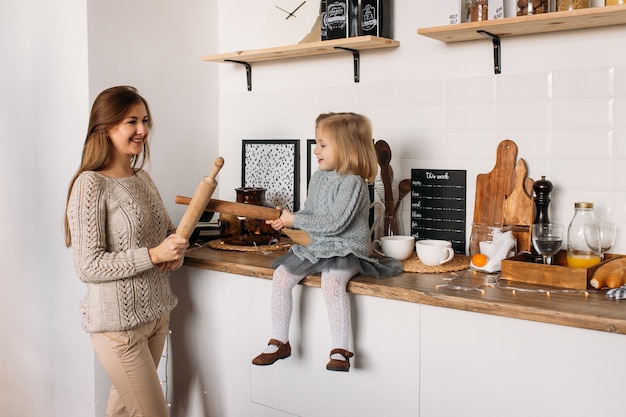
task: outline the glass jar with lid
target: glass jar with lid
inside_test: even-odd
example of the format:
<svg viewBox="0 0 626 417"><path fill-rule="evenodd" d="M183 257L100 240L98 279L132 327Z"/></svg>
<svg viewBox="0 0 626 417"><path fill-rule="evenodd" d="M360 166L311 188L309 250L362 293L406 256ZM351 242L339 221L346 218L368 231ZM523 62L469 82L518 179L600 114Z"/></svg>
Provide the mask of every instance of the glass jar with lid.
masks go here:
<svg viewBox="0 0 626 417"><path fill-rule="evenodd" d="M471 22L478 22L488 20L488 0L471 0Z"/></svg>
<svg viewBox="0 0 626 417"><path fill-rule="evenodd" d="M569 11L577 9L582 9L591 7L591 0L557 0L557 11Z"/></svg>
<svg viewBox="0 0 626 417"><path fill-rule="evenodd" d="M574 215L568 227L567 242L567 266L575 268L587 268L596 264L601 261L600 229L593 210L593 203L589 202L576 202Z"/></svg>
<svg viewBox="0 0 626 417"><path fill-rule="evenodd" d="M549 4L548 0L519 0L516 2L517 10L517 16L530 15L545 13L549 12Z"/></svg>

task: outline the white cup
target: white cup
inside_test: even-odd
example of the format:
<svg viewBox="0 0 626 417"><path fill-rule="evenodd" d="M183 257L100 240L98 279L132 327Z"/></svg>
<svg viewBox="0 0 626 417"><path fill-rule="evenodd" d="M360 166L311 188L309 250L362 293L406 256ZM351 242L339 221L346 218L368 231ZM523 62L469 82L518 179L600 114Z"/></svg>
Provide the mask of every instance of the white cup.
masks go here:
<svg viewBox="0 0 626 417"><path fill-rule="evenodd" d="M414 236L398 235L394 235L392 236L384 236L379 239L373 241L372 245L375 252L381 255L395 258L399 260L404 260L410 257L412 253L415 240Z"/></svg>
<svg viewBox="0 0 626 417"><path fill-rule="evenodd" d="M443 240L421 240L416 242L416 251L419 258L422 263L429 266L439 266L451 260L454 256L454 251L451 242Z"/></svg>

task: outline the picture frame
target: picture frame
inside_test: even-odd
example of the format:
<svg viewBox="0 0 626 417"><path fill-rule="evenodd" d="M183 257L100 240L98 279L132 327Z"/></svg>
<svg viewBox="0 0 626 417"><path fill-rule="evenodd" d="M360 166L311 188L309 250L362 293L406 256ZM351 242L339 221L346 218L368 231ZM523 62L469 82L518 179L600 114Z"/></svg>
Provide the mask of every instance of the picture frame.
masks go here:
<svg viewBox="0 0 626 417"><path fill-rule="evenodd" d="M308 139L307 142L307 190L312 174L318 169L317 158L314 153L314 149L316 145L315 143L315 139Z"/></svg>
<svg viewBox="0 0 626 417"><path fill-rule="evenodd" d="M299 166L300 152L300 141L296 139L282 140L266 140L242 139L242 187L256 187L265 188L265 204L272 207L280 206L293 212L299 210L299 192L300 170Z"/></svg>

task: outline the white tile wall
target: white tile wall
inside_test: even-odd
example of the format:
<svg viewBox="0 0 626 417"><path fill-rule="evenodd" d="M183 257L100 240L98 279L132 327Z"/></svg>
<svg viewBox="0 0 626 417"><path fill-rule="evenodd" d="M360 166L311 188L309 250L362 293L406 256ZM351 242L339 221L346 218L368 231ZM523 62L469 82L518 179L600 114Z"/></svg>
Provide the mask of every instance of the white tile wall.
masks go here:
<svg viewBox="0 0 626 417"><path fill-rule="evenodd" d="M615 251L626 254L626 54L620 53L626 40L626 31L620 27L508 38L502 39L502 75L493 75L492 47L490 40L450 44L445 44L417 35L417 28L437 25L445 16L445 3L433 2L427 8L420 2L396 2L395 36L402 44L397 50L362 52L361 57L361 83L352 83L352 57L337 55L332 57L269 63L253 66L253 92L246 92L243 69L221 65L220 148L232 158L240 158L238 140L245 138L312 138L314 117L325 110L362 112L372 119L375 137L387 139L393 151L392 165L396 181L409 177L411 168L466 169L468 180L468 223L472 220L476 175L489 172L494 167L497 144L504 139L514 140L527 164L530 176L538 180L542 174L554 184L551 207L551 220L569 223L575 201L594 201L598 217L619 223L622 237L618 237ZM220 17L223 53L242 48L234 46L249 41L230 13ZM236 161L230 182L221 182L221 193L231 193L230 189L238 186L240 167ZM408 205L404 205L403 216L408 220ZM263 47L261 35L254 46Z"/></svg>

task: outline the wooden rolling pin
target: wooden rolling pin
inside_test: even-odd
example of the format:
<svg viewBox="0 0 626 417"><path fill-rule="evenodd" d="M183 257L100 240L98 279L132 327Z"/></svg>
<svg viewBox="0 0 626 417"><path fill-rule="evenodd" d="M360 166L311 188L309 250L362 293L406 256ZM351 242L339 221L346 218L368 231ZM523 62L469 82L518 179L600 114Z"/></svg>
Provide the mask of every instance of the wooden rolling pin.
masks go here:
<svg viewBox="0 0 626 417"><path fill-rule="evenodd" d="M275 220L280 217L281 211L273 208L250 204L231 202L215 199L210 199L203 210L210 212L216 212L263 220ZM283 228L282 232L292 239L296 243L305 246L311 243L311 239L307 232L297 229ZM178 204L190 204L193 200L188 197L180 196L176 196L175 202Z"/></svg>
<svg viewBox="0 0 626 417"><path fill-rule="evenodd" d="M210 174L204 177L198 186L193 196L188 202L188 206L176 230L176 234L187 239L189 239L208 203L217 186L215 178L218 173L224 164L224 160L221 156L215 159L213 168Z"/></svg>
<svg viewBox="0 0 626 417"><path fill-rule="evenodd" d="M275 220L279 218L281 213L280 210L273 208L251 204L231 202L215 199L210 199L202 210L210 212L217 212L226 214L230 214L238 216L264 220ZM178 204L190 204L193 200L188 197L180 196L176 196L175 202Z"/></svg>

